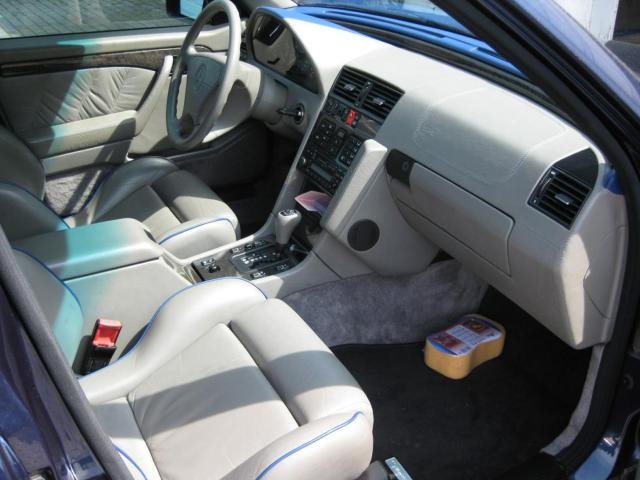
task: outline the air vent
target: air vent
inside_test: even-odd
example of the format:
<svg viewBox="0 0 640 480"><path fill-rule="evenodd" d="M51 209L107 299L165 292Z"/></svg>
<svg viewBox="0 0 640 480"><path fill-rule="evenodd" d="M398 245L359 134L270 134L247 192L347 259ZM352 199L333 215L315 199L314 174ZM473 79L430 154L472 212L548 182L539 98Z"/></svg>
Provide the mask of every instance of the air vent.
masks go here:
<svg viewBox="0 0 640 480"><path fill-rule="evenodd" d="M573 176L566 173L556 168L551 168L539 185L529 202L533 207L547 215L565 227L569 228L578 214L583 204L591 190L591 188Z"/></svg>
<svg viewBox="0 0 640 480"><path fill-rule="evenodd" d="M339 96L353 104L357 104L361 96L364 92L368 85L369 80L365 75L353 70L344 68L337 80L333 90L334 94Z"/></svg>
<svg viewBox="0 0 640 480"><path fill-rule="evenodd" d="M246 39L246 32L242 32L241 36L240 51L240 60L243 61L247 61L248 57L248 51Z"/></svg>
<svg viewBox="0 0 640 480"><path fill-rule="evenodd" d="M372 85L365 98L362 106L363 110L368 112L382 120L386 119L386 118L402 95L403 92L390 85L378 80L373 80Z"/></svg>
<svg viewBox="0 0 640 480"><path fill-rule="evenodd" d="M248 57L248 51L246 41L243 39L240 45L240 52L239 56L241 61L247 61Z"/></svg>

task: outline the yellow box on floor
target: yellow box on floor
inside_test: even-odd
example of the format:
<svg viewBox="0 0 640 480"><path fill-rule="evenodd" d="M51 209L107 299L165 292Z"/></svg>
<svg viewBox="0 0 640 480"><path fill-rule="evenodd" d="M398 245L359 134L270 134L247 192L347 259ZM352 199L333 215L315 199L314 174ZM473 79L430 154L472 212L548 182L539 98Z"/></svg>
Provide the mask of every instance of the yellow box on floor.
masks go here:
<svg viewBox="0 0 640 480"><path fill-rule="evenodd" d="M451 379L461 379L465 377L477 366L500 355L503 349L506 333L503 326L485 317L475 314L471 314L463 317L454 325L442 331L429 335L426 340L424 355L425 364L434 370Z"/></svg>

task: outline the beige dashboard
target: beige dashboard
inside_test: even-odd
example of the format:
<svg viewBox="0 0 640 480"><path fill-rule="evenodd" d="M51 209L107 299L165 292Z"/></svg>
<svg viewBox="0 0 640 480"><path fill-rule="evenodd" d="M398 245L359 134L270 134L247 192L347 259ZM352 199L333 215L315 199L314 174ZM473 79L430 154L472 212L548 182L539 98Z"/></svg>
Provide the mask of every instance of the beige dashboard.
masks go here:
<svg viewBox="0 0 640 480"><path fill-rule="evenodd" d="M314 120L344 66L396 86L404 93L372 139L366 141L343 185L336 191L323 228L364 264L383 274L407 273L423 267L438 247L448 253L506 295L572 347L581 348L608 341L615 317L626 251L627 221L624 198L611 186L616 174L593 144L565 120L531 100L476 75L444 63L320 21L282 14L281 18L307 52L317 71L321 91L315 96L293 82L267 71L288 88L288 103L303 102L312 116L309 122L298 128L306 130L301 152ZM565 212L544 212L535 196L553 180L556 186L567 176L587 189L579 205L566 197L574 191L552 192L556 200L569 203L570 217L564 218ZM364 218L373 218L380 229L381 243L367 251L354 251L344 239L344 229ZM389 174L389 159L402 155L412 166L407 176ZM579 176L588 169L589 182ZM384 179L384 193L380 191L379 178ZM389 267L397 257L397 269ZM413 269L409 259L417 259Z"/></svg>

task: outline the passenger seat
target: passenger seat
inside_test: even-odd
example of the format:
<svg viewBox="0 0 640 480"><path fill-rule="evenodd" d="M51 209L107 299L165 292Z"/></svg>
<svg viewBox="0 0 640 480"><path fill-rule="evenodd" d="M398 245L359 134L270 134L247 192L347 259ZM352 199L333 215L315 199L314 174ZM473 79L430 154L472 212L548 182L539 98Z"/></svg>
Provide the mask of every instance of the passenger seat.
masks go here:
<svg viewBox="0 0 640 480"><path fill-rule="evenodd" d="M126 355L111 365L81 379L80 383L101 424L135 479L242 479L323 480L355 479L366 469L371 460L373 415L369 401L352 376L299 316L280 300L268 299L252 283L236 278L227 278L198 284L175 294L160 307L136 346ZM55 332L68 351L70 338L76 338L78 325L82 323L81 309L73 307L73 293L35 260L18 253L17 258Z"/></svg>

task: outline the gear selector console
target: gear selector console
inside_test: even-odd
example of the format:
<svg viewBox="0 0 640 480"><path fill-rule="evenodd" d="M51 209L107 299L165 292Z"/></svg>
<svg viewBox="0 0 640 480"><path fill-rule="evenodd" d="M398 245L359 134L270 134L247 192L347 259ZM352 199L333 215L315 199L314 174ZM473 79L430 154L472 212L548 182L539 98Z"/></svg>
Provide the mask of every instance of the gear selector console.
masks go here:
<svg viewBox="0 0 640 480"><path fill-rule="evenodd" d="M276 216L275 229L275 238L271 236L258 239L241 246L235 247L223 253L197 261L192 265L202 280L207 280L224 276L240 276L250 280L254 280L286 271L292 268L304 258L307 252L296 243L291 241L293 232L301 219L301 214L295 209L281 210Z"/></svg>

